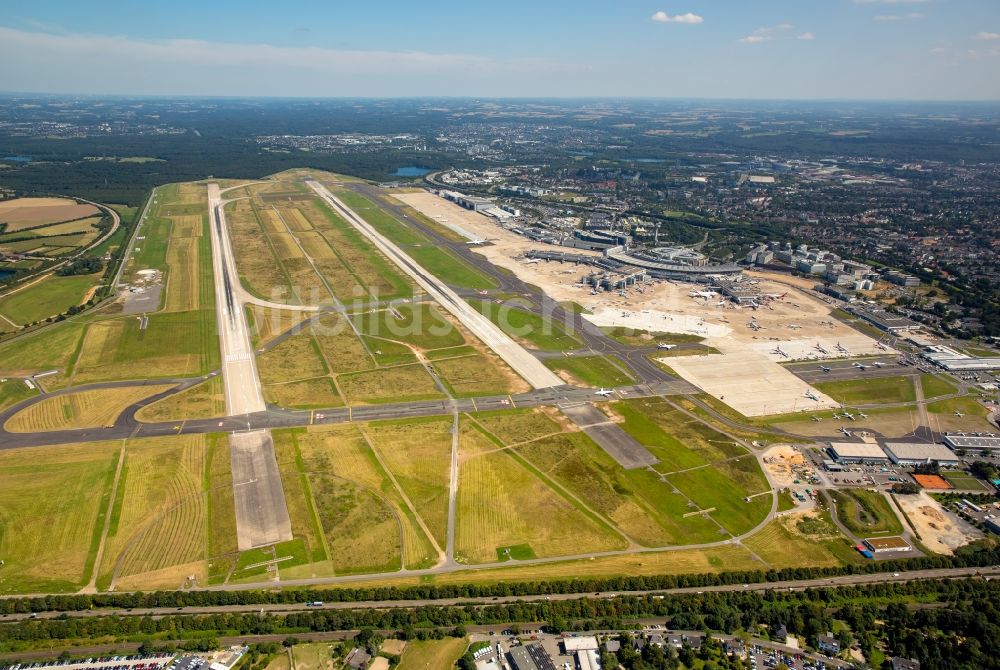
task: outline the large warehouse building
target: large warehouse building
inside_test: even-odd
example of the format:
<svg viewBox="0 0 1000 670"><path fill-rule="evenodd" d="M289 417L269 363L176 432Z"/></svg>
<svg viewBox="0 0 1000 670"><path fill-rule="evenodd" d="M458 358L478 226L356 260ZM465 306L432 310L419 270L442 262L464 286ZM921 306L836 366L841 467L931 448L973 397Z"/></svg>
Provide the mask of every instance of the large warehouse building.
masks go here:
<svg viewBox="0 0 1000 670"><path fill-rule="evenodd" d="M942 465L957 465L961 459L949 448L940 444L914 443L887 443L883 445L886 453L893 463L906 466L913 465L935 461Z"/></svg>
<svg viewBox="0 0 1000 670"><path fill-rule="evenodd" d="M955 450L962 449L973 451L996 451L1000 450L1000 437L992 436L975 436L969 435L947 434L944 438L945 444Z"/></svg>
<svg viewBox="0 0 1000 670"><path fill-rule="evenodd" d="M839 463L855 463L874 464L889 463L889 457L879 445L870 443L855 443L839 442L830 444L829 452L832 458Z"/></svg>

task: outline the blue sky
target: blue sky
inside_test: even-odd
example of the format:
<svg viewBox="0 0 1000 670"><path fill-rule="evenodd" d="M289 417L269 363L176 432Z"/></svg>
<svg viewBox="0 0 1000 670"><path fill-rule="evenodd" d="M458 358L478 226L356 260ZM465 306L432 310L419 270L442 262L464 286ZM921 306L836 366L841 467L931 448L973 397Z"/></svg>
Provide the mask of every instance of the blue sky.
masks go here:
<svg viewBox="0 0 1000 670"><path fill-rule="evenodd" d="M564 0L323 2L307 0L283 3L173 0L169 3L41 0L5 0L0 23L0 90L108 94L312 96L614 96L810 99L1000 99L1000 0Z"/></svg>

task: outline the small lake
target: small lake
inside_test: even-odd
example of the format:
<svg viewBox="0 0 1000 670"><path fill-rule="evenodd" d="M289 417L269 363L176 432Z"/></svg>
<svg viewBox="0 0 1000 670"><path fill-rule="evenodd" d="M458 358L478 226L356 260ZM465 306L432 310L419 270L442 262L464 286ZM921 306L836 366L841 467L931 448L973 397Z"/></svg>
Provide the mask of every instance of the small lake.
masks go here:
<svg viewBox="0 0 1000 670"><path fill-rule="evenodd" d="M432 171L432 169L418 166L407 166L398 168L392 174L399 177L421 177L426 175Z"/></svg>
<svg viewBox="0 0 1000 670"><path fill-rule="evenodd" d="M15 274L15 272L10 270L0 269L0 283L6 279Z"/></svg>
<svg viewBox="0 0 1000 670"><path fill-rule="evenodd" d="M17 162L21 162L26 163L31 161L33 157L27 156L13 155L15 156L6 156L1 159L5 161Z"/></svg>

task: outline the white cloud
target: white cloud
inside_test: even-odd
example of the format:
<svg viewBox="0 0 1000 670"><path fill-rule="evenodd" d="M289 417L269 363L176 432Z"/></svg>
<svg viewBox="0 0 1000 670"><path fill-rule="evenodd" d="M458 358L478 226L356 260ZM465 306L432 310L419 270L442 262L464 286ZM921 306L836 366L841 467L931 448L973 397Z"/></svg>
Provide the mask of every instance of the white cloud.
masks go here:
<svg viewBox="0 0 1000 670"><path fill-rule="evenodd" d="M890 5L913 4L920 4L925 3L929 0L854 0L854 4L885 4Z"/></svg>
<svg viewBox="0 0 1000 670"><path fill-rule="evenodd" d="M815 35L810 32L806 32L801 34L796 38L799 40L803 40L807 41L811 40L815 40Z"/></svg>
<svg viewBox="0 0 1000 670"><path fill-rule="evenodd" d="M752 44L757 44L772 40L772 37L768 35L751 35L740 39L739 41L743 43Z"/></svg>
<svg viewBox="0 0 1000 670"><path fill-rule="evenodd" d="M973 38L977 40L989 41L1000 40L1000 33L990 32L978 32Z"/></svg>
<svg viewBox="0 0 1000 670"><path fill-rule="evenodd" d="M651 16L651 20L655 22L666 23L699 24L703 22L703 17L689 12L687 13L671 16L664 11L657 11Z"/></svg>
<svg viewBox="0 0 1000 670"><path fill-rule="evenodd" d="M772 40L776 35L795 28L792 24L786 23L782 23L774 26L769 26L758 28L750 35L739 39L739 42L749 44L758 44ZM799 36L798 39L807 40L816 39L812 33L806 32Z"/></svg>
<svg viewBox="0 0 1000 670"><path fill-rule="evenodd" d="M936 47L931 49L929 53L933 55L942 55L948 53L948 49L944 47Z"/></svg>

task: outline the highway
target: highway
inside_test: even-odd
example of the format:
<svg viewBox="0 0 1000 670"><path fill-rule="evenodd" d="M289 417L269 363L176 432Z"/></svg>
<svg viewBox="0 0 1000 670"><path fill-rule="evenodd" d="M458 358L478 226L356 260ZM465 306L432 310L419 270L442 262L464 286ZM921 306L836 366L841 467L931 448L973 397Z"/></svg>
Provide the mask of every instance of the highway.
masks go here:
<svg viewBox="0 0 1000 670"><path fill-rule="evenodd" d="M250 415L266 413L266 409L242 301L236 297L242 295L218 185L211 182L208 186L208 204L211 221L212 254L218 328L226 409L228 417L247 417L244 425L232 428L229 438L239 550L269 545L292 539L291 526L270 432L267 428L253 427Z"/></svg>
<svg viewBox="0 0 1000 670"><path fill-rule="evenodd" d="M333 210L369 239L376 247L426 291L441 305L496 353L516 372L535 389L562 386L564 381L482 314L477 311L445 284L427 272L408 255L359 216L331 193L325 186L314 180L307 180L307 185L329 205Z"/></svg>

